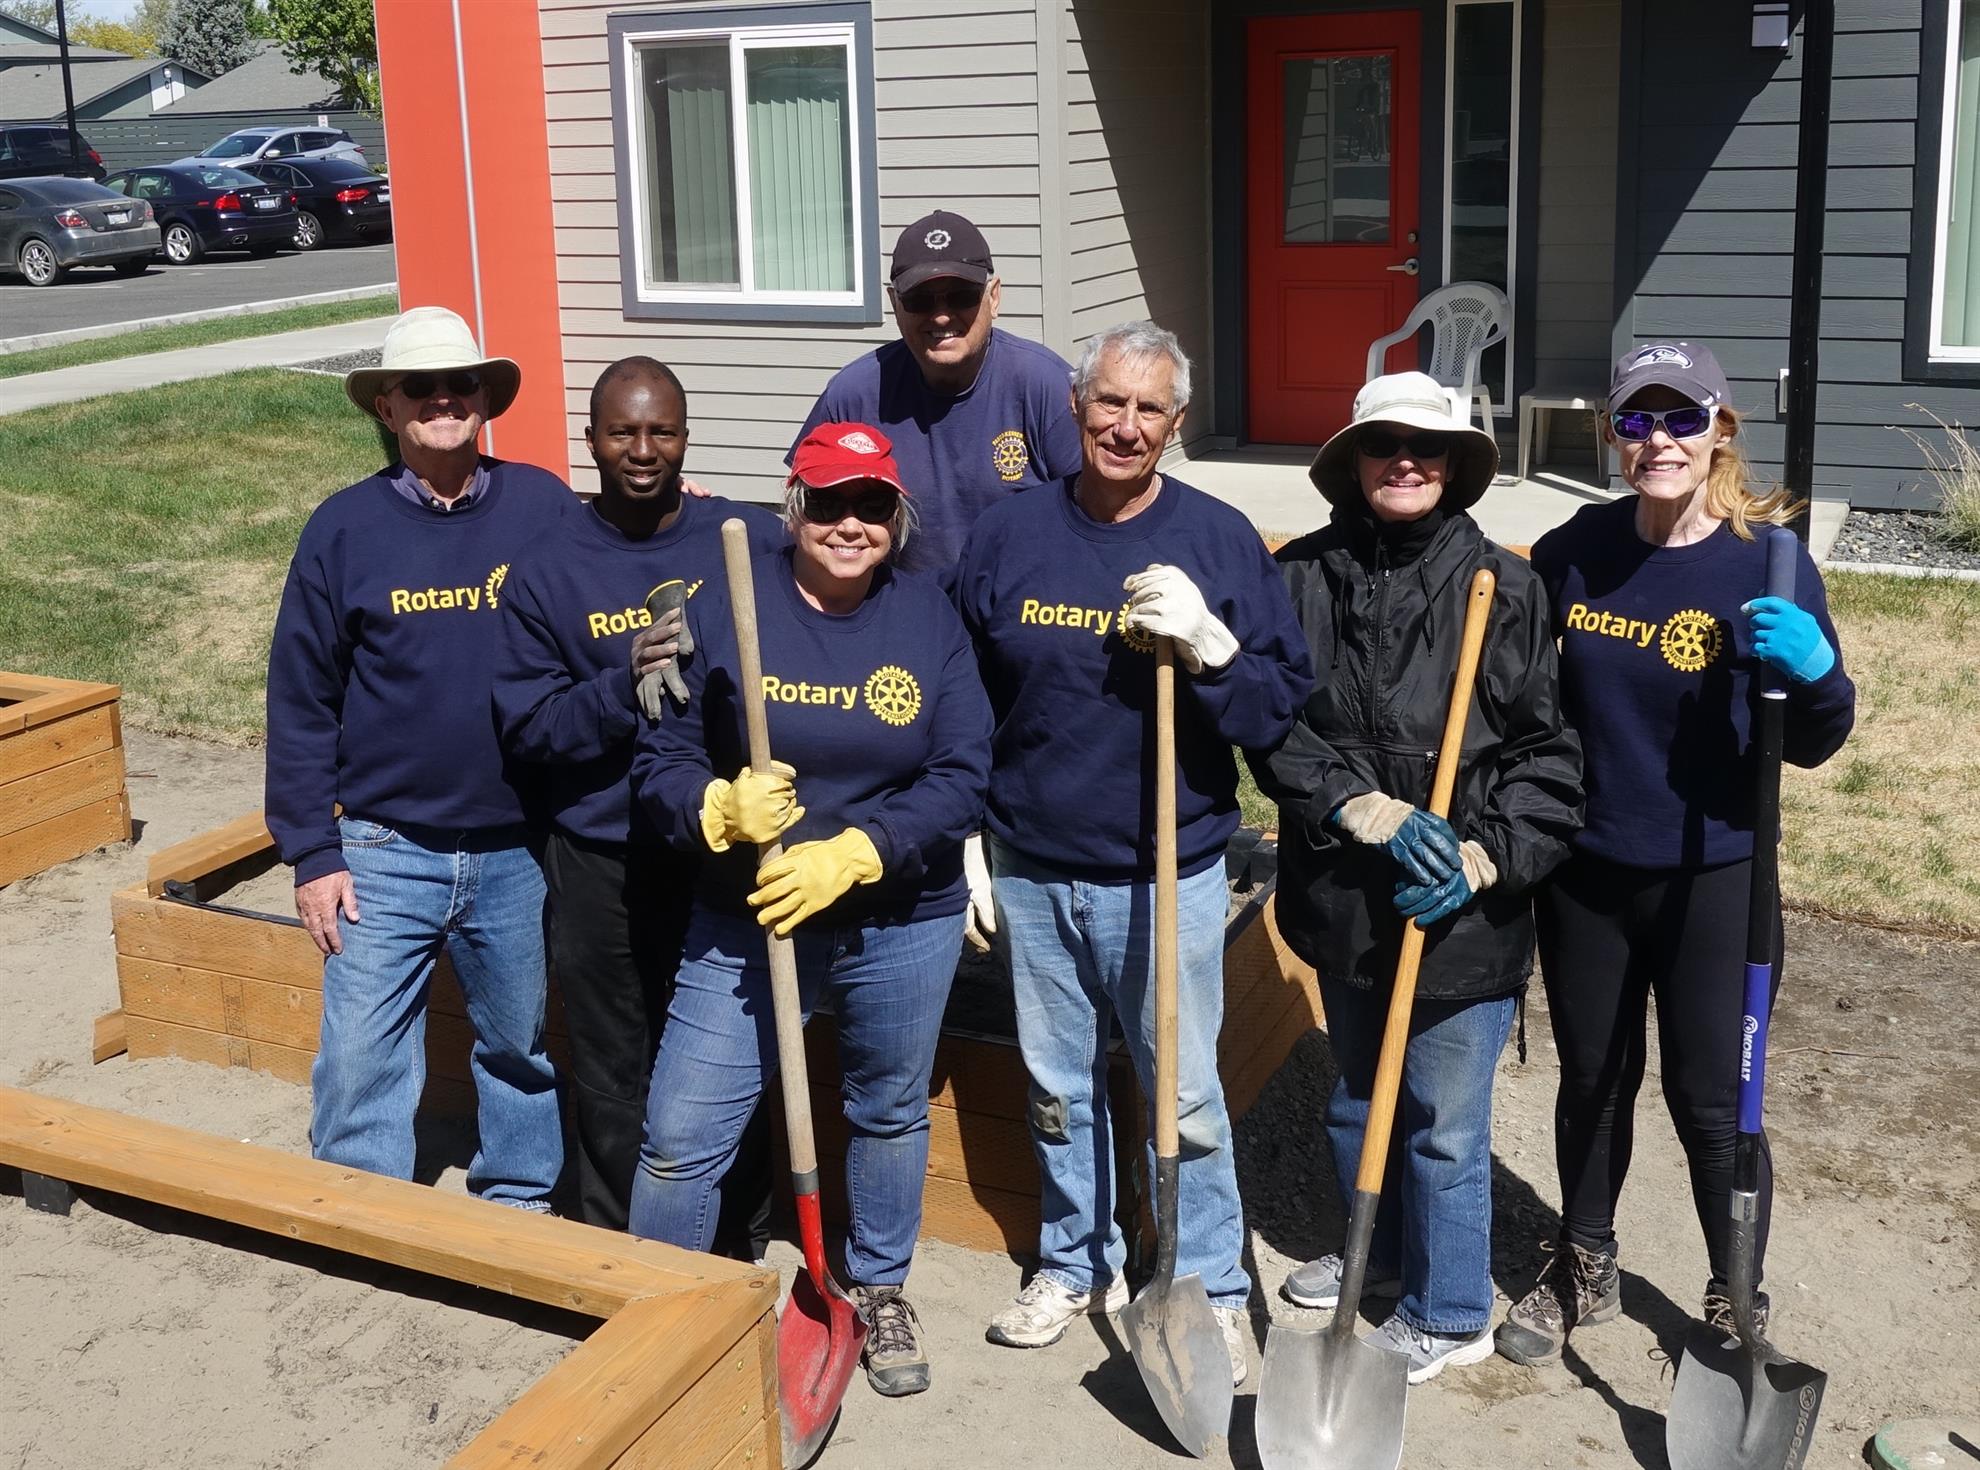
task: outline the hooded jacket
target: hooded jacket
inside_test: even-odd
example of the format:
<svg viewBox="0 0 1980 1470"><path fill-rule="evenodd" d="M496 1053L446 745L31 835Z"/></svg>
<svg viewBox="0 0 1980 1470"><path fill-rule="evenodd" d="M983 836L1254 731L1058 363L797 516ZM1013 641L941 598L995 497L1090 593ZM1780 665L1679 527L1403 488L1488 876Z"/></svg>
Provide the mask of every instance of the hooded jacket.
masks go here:
<svg viewBox="0 0 1980 1470"><path fill-rule="evenodd" d="M1444 999L1488 997L1518 990L1530 972L1534 940L1529 891L1565 856L1582 814L1581 744L1562 719L1556 651L1545 588L1526 562L1486 539L1461 508L1380 531L1358 494L1338 497L1331 524L1282 548L1276 557L1311 651L1318 680L1287 738L1274 752L1249 757L1262 790L1282 808L1278 923L1291 948L1326 977L1384 990L1391 984L1404 925L1393 903L1400 870L1382 847L1358 843L1327 819L1348 798L1375 790L1426 808L1456 669L1466 592L1475 569L1488 566L1498 578L1449 817L1459 839L1477 840L1498 870L1498 879L1456 915L1429 927L1418 983L1421 996Z"/></svg>

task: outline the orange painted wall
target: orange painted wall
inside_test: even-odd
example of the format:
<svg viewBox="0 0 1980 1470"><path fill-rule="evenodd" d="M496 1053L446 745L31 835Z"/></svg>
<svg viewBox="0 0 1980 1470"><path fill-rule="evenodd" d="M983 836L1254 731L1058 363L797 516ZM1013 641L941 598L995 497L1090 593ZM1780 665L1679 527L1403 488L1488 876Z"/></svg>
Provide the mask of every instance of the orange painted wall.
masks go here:
<svg viewBox="0 0 1980 1470"><path fill-rule="evenodd" d="M473 325L485 353L515 358L523 367L523 389L512 408L488 429L487 449L503 458L531 462L564 476L568 464L541 44L535 5L512 0L377 0L376 13L401 306L445 305Z"/></svg>

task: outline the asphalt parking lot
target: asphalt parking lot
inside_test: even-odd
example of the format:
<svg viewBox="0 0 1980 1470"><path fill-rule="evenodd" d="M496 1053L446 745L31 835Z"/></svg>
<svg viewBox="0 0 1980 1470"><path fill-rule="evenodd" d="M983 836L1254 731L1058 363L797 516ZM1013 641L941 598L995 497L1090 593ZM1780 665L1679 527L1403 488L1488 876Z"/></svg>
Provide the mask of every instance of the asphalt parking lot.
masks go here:
<svg viewBox="0 0 1980 1470"><path fill-rule="evenodd" d="M170 267L157 260L143 276L125 278L105 268L71 271L52 287L33 288L18 276L0 276L0 339L127 321L138 321L186 312L272 300L281 300L396 280L394 245L386 244L327 248L304 254L287 252L264 260L233 252L204 257L190 267Z"/></svg>

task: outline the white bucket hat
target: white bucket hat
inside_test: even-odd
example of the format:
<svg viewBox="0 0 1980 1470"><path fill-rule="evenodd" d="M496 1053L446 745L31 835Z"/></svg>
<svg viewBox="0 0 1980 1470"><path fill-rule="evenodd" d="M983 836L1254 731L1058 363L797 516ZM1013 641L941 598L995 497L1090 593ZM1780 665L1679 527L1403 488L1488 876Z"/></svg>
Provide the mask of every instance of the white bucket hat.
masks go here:
<svg viewBox="0 0 1980 1470"><path fill-rule="evenodd" d="M380 365L352 370L343 381L348 398L367 415L377 418L374 402L391 380L408 373L476 369L482 374L488 402L486 418L493 421L509 408L520 390L520 367L513 359L484 357L468 325L458 314L442 306L413 307L396 318L385 335Z"/></svg>
<svg viewBox="0 0 1980 1470"><path fill-rule="evenodd" d="M1380 422L1451 435L1455 442L1446 475L1443 505L1451 511L1466 510L1478 501L1497 473L1500 458L1494 438L1453 413L1449 392L1427 374L1413 371L1379 376L1361 387L1353 403L1351 423L1326 441L1309 468L1309 478L1327 501L1338 506L1361 504L1363 496L1354 460L1359 429Z"/></svg>

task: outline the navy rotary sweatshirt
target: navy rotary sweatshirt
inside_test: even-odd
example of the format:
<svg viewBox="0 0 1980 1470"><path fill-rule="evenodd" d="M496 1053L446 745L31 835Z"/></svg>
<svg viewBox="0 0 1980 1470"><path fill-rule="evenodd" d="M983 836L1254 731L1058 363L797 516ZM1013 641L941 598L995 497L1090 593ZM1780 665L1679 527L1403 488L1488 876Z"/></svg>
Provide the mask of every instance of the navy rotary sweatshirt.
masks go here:
<svg viewBox="0 0 1980 1470"><path fill-rule="evenodd" d="M954 583L954 596L977 647L997 722L987 814L989 829L1001 840L1039 861L1101 881L1143 880L1153 875L1153 640L1123 630L1124 578L1157 562L1176 566L1188 575L1240 647L1225 667L1193 675L1177 664L1178 856L1180 873L1193 874L1217 861L1238 820L1233 746L1267 750L1283 739L1314 683L1309 654L1280 575L1255 528L1240 512L1169 476L1152 504L1127 521L1102 525L1078 508L1070 478L994 505L978 520Z"/></svg>
<svg viewBox="0 0 1980 1470"><path fill-rule="evenodd" d="M1765 543L1739 539L1727 525L1689 547L1652 547L1635 533L1635 497L1585 508L1535 544L1531 558L1547 589L1559 638L1563 713L1582 738L1587 814L1574 848L1624 865L1658 869L1705 867L1751 858L1754 849L1752 711L1759 694L1748 620L1739 607L1765 592ZM1816 767L1839 749L1853 725L1856 691L1845 670L1819 572L1803 548L1797 560L1795 602L1814 616L1839 657L1825 676L1809 684L1788 683L1783 758L1802 767Z"/></svg>
<svg viewBox="0 0 1980 1470"><path fill-rule="evenodd" d="M494 678L494 707L504 746L512 757L547 767L549 819L569 835L600 843L657 842L650 824L632 814L628 780L637 728L643 722L630 669L631 644L638 631L651 625L644 598L660 582L678 578L688 584L690 598L723 574L721 525L733 516L748 522L752 549L769 551L788 540L780 519L767 508L714 498L683 497L679 515L669 528L643 539L630 539L590 507L573 507L557 531L521 558L505 583L501 616L503 642Z"/></svg>
<svg viewBox="0 0 1980 1470"><path fill-rule="evenodd" d="M797 798L806 814L783 838L785 845L830 838L855 825L872 838L884 869L880 881L857 887L808 923L822 929L853 924L885 924L961 913L968 899L961 861L961 840L978 828L989 766L990 714L971 644L935 580L882 567L863 605L847 615L831 615L808 606L796 586L790 548L754 558L753 571L771 755L795 767ZM633 795L665 836L682 849L705 851L699 812L711 777L731 777L747 763L747 738L738 686L739 662L727 589L711 580L688 606L698 648L684 670L691 698L687 715L641 729L632 774ZM747 913L758 855L734 848L702 862L697 899L728 913Z"/></svg>
<svg viewBox="0 0 1980 1470"><path fill-rule="evenodd" d="M550 536L574 499L562 480L534 466L487 459L488 489L469 507L444 514L411 503L396 492L386 471L332 495L311 514L291 564L271 645L267 691L266 817L283 861L294 866L298 884L345 868L333 806L378 823L467 830L505 826L525 820L520 773L502 755L489 703L502 590L512 564Z"/></svg>

